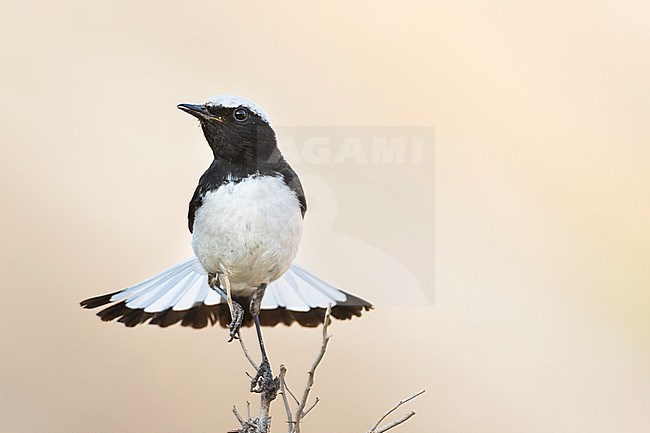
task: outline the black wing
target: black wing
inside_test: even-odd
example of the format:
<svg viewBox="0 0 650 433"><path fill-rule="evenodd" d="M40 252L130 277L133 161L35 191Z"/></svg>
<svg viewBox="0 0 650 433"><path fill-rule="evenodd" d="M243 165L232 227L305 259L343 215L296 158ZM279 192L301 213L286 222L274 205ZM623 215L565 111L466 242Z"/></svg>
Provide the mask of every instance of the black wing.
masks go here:
<svg viewBox="0 0 650 433"><path fill-rule="evenodd" d="M190 233L194 232L193 231L193 226L194 222L195 214L198 209L202 204L202 200L203 194L202 187L201 183L199 183L189 204L188 217L188 225Z"/></svg>
<svg viewBox="0 0 650 433"><path fill-rule="evenodd" d="M307 210L307 205L304 191L300 180L298 176L287 163L280 171L286 183L289 187L295 194L299 201L303 218Z"/></svg>
<svg viewBox="0 0 650 433"><path fill-rule="evenodd" d="M215 159L207 170L203 173L195 190L192 198L189 203L188 216L188 227L190 232L193 233L193 226L196 212L201 207L205 193L220 186L226 177L228 171L224 171L223 163L221 164Z"/></svg>

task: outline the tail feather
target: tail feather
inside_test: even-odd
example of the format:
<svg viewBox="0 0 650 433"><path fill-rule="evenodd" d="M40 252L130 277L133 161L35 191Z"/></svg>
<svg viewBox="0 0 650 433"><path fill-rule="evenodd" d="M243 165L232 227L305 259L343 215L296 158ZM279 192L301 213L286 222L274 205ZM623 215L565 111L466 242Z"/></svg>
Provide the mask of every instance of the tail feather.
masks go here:
<svg viewBox="0 0 650 433"><path fill-rule="evenodd" d="M120 293L120 291L115 292L90 298L84 300L79 304L84 308L89 309L93 309L107 304L113 301L111 300L115 295Z"/></svg>
<svg viewBox="0 0 650 433"><path fill-rule="evenodd" d="M333 286L318 277L299 265L294 263L290 270L296 274L298 278L295 278L301 283L301 286L306 286L307 289L312 288L317 290L327 297L340 302L345 302L348 294L342 292Z"/></svg>
<svg viewBox="0 0 650 433"><path fill-rule="evenodd" d="M145 323L166 327L180 322L182 326L201 328L218 323L225 328L231 320L227 303L209 287L207 274L196 258L192 257L140 283L123 290L87 299L81 302L82 307L90 309L108 305L97 313L103 321L116 320L130 327ZM274 326L281 323L289 325L295 322L308 327L318 326L323 321L327 306L332 304L332 317L343 320L360 316L362 312L372 309L372 305L364 300L340 290L321 279L297 264L293 264L285 274L267 287L261 306L260 322L264 326ZM243 326L251 326L253 322L249 309L250 298L235 297L245 310Z"/></svg>

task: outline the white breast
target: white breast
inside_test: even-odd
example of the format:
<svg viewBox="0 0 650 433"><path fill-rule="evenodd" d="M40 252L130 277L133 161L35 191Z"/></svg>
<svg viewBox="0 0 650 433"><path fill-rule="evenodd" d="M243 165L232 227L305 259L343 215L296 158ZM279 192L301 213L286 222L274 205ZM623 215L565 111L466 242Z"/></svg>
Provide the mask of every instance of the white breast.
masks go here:
<svg viewBox="0 0 650 433"><path fill-rule="evenodd" d="M296 196L280 177L257 176L248 178L236 183L231 182L205 194L202 201L202 205L195 213L192 244L195 253L204 268L209 272L221 272L227 274L233 284L233 290L239 289L246 291L277 279L290 267L297 253L302 233L302 217L299 202Z"/></svg>

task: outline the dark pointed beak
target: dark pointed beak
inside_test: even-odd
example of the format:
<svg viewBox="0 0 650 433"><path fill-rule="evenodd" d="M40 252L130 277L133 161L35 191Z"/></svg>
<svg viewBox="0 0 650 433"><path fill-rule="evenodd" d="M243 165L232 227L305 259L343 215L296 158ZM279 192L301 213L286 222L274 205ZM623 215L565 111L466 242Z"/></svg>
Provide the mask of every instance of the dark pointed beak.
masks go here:
<svg viewBox="0 0 650 433"><path fill-rule="evenodd" d="M215 118L207 109L204 105L180 104L176 107L191 115L200 119L203 118L205 119L210 118Z"/></svg>

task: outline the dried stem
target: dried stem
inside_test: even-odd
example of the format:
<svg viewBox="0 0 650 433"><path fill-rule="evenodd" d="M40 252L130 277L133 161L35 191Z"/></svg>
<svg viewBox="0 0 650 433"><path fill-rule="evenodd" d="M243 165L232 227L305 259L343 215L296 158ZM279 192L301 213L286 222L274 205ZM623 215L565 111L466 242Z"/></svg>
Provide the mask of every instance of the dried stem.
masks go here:
<svg viewBox="0 0 650 433"><path fill-rule="evenodd" d="M305 411L302 418L304 419L310 412L319 402L320 401L318 397L317 396L313 404L306 410Z"/></svg>
<svg viewBox="0 0 650 433"><path fill-rule="evenodd" d="M233 405L232 411L242 426L244 426L245 421L244 420L241 416L237 409L235 405Z"/></svg>
<svg viewBox="0 0 650 433"><path fill-rule="evenodd" d="M308 373L308 379L304 389L302 397L296 411L293 433L300 433L300 424L306 413L305 409L307 404L308 397L314 383L315 372L323 358L329 341L331 337L328 333L328 327L331 321L331 303L327 309L325 316L323 325L321 350L314 361L311 368Z"/></svg>
<svg viewBox="0 0 650 433"><path fill-rule="evenodd" d="M280 387L280 393L281 393L287 417L288 433L291 433L293 429L293 417L290 405L287 396L287 390L285 378L286 374L286 368L283 363L280 367L280 373L279 377Z"/></svg>
<svg viewBox="0 0 650 433"><path fill-rule="evenodd" d="M396 420L377 429L376 433L382 433L406 421L416 414L415 411L411 411L411 412Z"/></svg>
<svg viewBox="0 0 650 433"><path fill-rule="evenodd" d="M288 385L288 384L285 376L284 381L284 383L285 387L289 394L292 398L296 405L300 404L299 403L299 401Z"/></svg>
<svg viewBox="0 0 650 433"><path fill-rule="evenodd" d="M282 397L287 419L287 433L300 433L302 420L314 409L319 402L318 398L307 408L310 393L315 382L315 372L323 359L331 336L328 331L331 320L331 304L327 309L324 320L322 334L322 342L320 350L308 372L308 377L300 400L292 393L287 384L286 378L287 370L284 364L280 366L280 374L275 380L279 387L279 391ZM236 432L243 433L269 433L271 421L270 414L270 404L275 397L275 393L271 394L262 391L260 398L260 412L257 418L251 418L250 402L247 401L247 417L245 421L234 405L232 410L241 426ZM390 409L384 413L381 417L366 433L383 433L405 422L415 415L414 410L393 421L380 426L383 421L400 407L424 393L422 390L399 401ZM247 360L257 370L258 365L248 351L240 334L239 339L242 350ZM289 397L290 395L297 406L294 415ZM229 300L231 300L229 282L225 279Z"/></svg>
<svg viewBox="0 0 650 433"><path fill-rule="evenodd" d="M256 423L259 433L269 433L271 424L270 407L272 400L266 392L262 392L260 400L260 414L258 418Z"/></svg>
<svg viewBox="0 0 650 433"><path fill-rule="evenodd" d="M382 415L382 416L366 433L379 433L383 432L400 424L404 422L414 415L415 415L415 412L412 412L397 420L379 428L380 423L392 413L396 410L401 406L419 396L425 392L425 390L422 390L401 400L397 403L390 409Z"/></svg>
<svg viewBox="0 0 650 433"><path fill-rule="evenodd" d="M242 350L245 356L253 368L257 371L259 367L259 366L254 360L247 349L247 347L241 334L242 333L238 331L238 339Z"/></svg>

